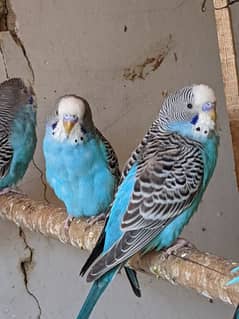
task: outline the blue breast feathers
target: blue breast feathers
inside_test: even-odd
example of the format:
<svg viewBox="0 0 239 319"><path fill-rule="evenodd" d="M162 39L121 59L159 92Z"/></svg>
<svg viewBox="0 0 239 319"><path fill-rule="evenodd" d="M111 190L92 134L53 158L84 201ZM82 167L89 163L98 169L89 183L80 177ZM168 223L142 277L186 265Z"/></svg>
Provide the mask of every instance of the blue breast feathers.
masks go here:
<svg viewBox="0 0 239 319"><path fill-rule="evenodd" d="M91 217L103 212L107 209L113 198L116 180L109 170L105 152L103 150L101 142L98 138L92 137L82 143L73 145L67 140L61 142L56 140L52 135L52 129L50 125L46 130L46 134L44 138L43 148L46 164L46 176L49 183L54 190L58 198L64 202L67 210L67 213L75 217Z"/></svg>

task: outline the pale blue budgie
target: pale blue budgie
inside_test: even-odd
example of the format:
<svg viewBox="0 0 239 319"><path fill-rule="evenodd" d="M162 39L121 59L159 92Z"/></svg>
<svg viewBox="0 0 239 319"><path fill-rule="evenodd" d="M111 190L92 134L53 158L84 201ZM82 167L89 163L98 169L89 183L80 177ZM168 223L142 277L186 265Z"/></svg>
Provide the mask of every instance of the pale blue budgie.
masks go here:
<svg viewBox="0 0 239 319"><path fill-rule="evenodd" d="M2 194L12 190L14 191L11 187L15 186L18 181L23 178L24 175L30 161L32 160L37 140L35 128L36 128L36 112L35 95L31 86L24 84L23 80L19 78L13 78L0 83L0 193Z"/></svg>
<svg viewBox="0 0 239 319"><path fill-rule="evenodd" d="M193 85L181 89L168 96L163 103L158 116L140 144L132 154L123 171L120 185L114 198L106 224L94 249L81 271L82 276L93 263L87 277L87 282L93 282L92 287L77 319L88 319L98 299L117 273L130 257L139 252L143 254L154 249L158 251L171 246L179 236L183 228L196 210L216 166L218 138L215 132L215 122L216 118L215 105L216 100L213 90L205 85Z"/></svg>
<svg viewBox="0 0 239 319"><path fill-rule="evenodd" d="M63 201L66 207L68 217L65 223L65 228L69 228L69 222L75 217L84 217L93 218L101 216L105 214L112 200L118 184L120 174L119 170L117 157L110 144L93 124L91 109L87 101L81 97L74 95L66 95L59 98L57 105L57 112L56 117L47 123L43 146L46 165L46 177L49 184L54 190L57 197Z"/></svg>

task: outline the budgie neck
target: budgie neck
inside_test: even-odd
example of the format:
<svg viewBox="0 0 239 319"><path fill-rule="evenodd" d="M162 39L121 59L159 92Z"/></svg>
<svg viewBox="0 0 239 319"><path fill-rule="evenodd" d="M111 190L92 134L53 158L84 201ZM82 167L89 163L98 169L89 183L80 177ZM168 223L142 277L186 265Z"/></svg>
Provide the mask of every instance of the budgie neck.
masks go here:
<svg viewBox="0 0 239 319"><path fill-rule="evenodd" d="M179 121L175 121L170 123L166 123L162 121L158 120L153 124L153 130L151 131L158 132L158 134L174 133L179 134L184 137L191 139L194 141L197 141L203 144L207 143L208 139L213 138L211 137L216 136L216 132L214 129L214 122L209 120L209 118L203 116L205 115L201 114L197 116L196 120L191 122Z"/></svg>

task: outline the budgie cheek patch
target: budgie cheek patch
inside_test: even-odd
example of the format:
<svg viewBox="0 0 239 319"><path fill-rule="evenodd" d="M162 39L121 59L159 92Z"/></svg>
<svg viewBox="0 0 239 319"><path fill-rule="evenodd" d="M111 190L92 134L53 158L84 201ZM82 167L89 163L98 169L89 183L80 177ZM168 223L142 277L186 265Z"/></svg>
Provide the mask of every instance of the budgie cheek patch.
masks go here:
<svg viewBox="0 0 239 319"><path fill-rule="evenodd" d="M195 135L199 135L207 137L209 135L210 131L214 129L215 127L215 123L206 112L204 113L200 113L198 116L197 121L195 124L194 129L194 133Z"/></svg>
<svg viewBox="0 0 239 319"><path fill-rule="evenodd" d="M80 125L76 125L72 130L69 136L66 134L62 123L63 122L59 121L57 122L56 122L51 125L52 131L52 135L57 141L62 142L68 140L70 144L74 145L78 144L82 144L84 142L85 132L86 131L82 130Z"/></svg>

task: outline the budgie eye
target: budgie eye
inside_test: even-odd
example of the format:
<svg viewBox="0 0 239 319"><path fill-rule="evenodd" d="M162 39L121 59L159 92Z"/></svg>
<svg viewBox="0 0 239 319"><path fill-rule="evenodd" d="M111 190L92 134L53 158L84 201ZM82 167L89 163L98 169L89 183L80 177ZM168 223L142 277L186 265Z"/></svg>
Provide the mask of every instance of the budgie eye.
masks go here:
<svg viewBox="0 0 239 319"><path fill-rule="evenodd" d="M30 96L28 102L29 104L33 104L34 99L32 98L34 97Z"/></svg>
<svg viewBox="0 0 239 319"><path fill-rule="evenodd" d="M78 118L78 116L76 115L72 115L73 121L77 122Z"/></svg>
<svg viewBox="0 0 239 319"><path fill-rule="evenodd" d="M192 109L193 107L194 106L190 103L188 103L187 106L188 109Z"/></svg>

